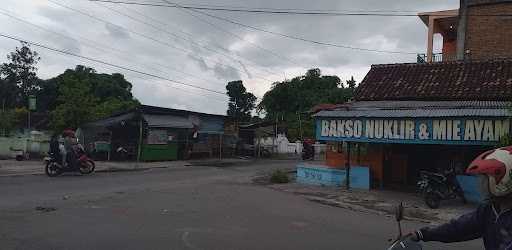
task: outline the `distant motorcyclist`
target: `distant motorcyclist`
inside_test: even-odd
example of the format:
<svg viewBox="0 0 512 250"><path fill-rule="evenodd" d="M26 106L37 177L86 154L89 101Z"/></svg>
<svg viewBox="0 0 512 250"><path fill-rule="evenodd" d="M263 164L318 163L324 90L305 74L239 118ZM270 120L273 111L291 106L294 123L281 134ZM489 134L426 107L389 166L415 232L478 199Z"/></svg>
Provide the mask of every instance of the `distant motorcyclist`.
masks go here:
<svg viewBox="0 0 512 250"><path fill-rule="evenodd" d="M64 150L63 151L63 166L66 166L66 161L71 167L76 166L76 155L74 151L74 148L78 143L76 136L74 131L70 129L65 129L62 134Z"/></svg>
<svg viewBox="0 0 512 250"><path fill-rule="evenodd" d="M60 162L62 162L63 150L61 150L61 144L59 141L59 134L56 133L52 135L50 139L50 143L49 145L50 149L49 153L55 157Z"/></svg>
<svg viewBox="0 0 512 250"><path fill-rule="evenodd" d="M302 159L304 160L313 159L314 157L314 146L313 148L314 141L310 139L306 139L303 141L302 148Z"/></svg>
<svg viewBox="0 0 512 250"><path fill-rule="evenodd" d="M437 241L447 243L466 241L482 238L486 250L512 250L512 145L494 150L488 151L482 154L475 159L466 170L467 174L482 176L482 193L489 195L487 201L472 212L464 215L445 224L435 227L425 227L409 235L410 239L417 241Z"/></svg>

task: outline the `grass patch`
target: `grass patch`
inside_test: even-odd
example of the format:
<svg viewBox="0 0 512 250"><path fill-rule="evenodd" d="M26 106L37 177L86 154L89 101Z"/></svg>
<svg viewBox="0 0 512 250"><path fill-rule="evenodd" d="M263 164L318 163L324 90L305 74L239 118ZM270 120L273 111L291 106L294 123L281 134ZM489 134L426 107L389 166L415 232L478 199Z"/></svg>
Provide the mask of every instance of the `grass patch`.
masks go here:
<svg viewBox="0 0 512 250"><path fill-rule="evenodd" d="M279 170L274 170L271 175L270 182L273 183L279 184L288 183L290 182L290 178L289 178L287 173L285 171Z"/></svg>

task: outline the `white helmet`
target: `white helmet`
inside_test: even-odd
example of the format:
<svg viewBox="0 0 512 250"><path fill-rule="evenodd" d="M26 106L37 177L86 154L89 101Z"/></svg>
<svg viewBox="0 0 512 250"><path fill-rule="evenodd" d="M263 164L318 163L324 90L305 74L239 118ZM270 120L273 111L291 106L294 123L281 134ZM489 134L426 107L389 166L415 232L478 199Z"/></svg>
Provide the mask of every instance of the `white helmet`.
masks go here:
<svg viewBox="0 0 512 250"><path fill-rule="evenodd" d="M467 174L476 175L485 175L488 177L489 191L493 196L500 197L505 196L512 193L512 146L508 146L488 151L478 156L469 166L466 171Z"/></svg>

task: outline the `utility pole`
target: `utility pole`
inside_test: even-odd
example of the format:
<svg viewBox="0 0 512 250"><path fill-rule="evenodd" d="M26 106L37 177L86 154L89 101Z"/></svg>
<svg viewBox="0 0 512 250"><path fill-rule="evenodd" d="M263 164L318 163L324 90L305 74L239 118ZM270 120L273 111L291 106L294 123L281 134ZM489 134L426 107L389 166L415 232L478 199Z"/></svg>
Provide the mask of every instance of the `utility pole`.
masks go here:
<svg viewBox="0 0 512 250"><path fill-rule="evenodd" d="M142 122L143 117L144 116L140 115L139 119L139 135L138 146L137 163L135 167L138 168L140 163L141 153L142 155L143 137L143 120Z"/></svg>
<svg viewBox="0 0 512 250"><path fill-rule="evenodd" d="M36 97L34 95L30 95L28 98L28 131L30 134L31 124L31 111L35 111L37 110L36 101Z"/></svg>
<svg viewBox="0 0 512 250"><path fill-rule="evenodd" d="M350 142L347 142L347 157L345 169L346 173L346 189L349 190L350 188L350 170L351 146Z"/></svg>
<svg viewBox="0 0 512 250"><path fill-rule="evenodd" d="M3 99L2 102L2 115L6 116L5 115L5 99ZM6 129L4 126L2 129L2 136L6 136Z"/></svg>
<svg viewBox="0 0 512 250"><path fill-rule="evenodd" d="M298 117L299 125L299 128L300 140L303 141L303 134L301 122L301 114L299 110L297 113Z"/></svg>

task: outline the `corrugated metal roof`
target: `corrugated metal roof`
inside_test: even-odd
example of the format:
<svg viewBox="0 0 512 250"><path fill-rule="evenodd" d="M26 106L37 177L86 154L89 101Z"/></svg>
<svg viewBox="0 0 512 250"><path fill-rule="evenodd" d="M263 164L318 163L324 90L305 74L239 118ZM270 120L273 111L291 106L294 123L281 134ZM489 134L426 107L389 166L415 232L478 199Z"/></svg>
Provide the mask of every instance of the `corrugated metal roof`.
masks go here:
<svg viewBox="0 0 512 250"><path fill-rule="evenodd" d="M149 127L171 128L177 128L190 129L194 127L194 126L190 120L186 118L177 116L167 115L161 115L143 114L144 119L148 124Z"/></svg>
<svg viewBox="0 0 512 250"><path fill-rule="evenodd" d="M135 113L131 112L132 113L128 113L116 116L110 117L100 120L93 122L88 123L83 126L84 127L107 127L115 125L120 123L124 121L128 121L133 119L135 117Z"/></svg>
<svg viewBox="0 0 512 250"><path fill-rule="evenodd" d="M349 104L349 107L354 108L378 108L383 109L390 108L394 109L405 108L507 108L512 106L512 102L496 101L360 101Z"/></svg>
<svg viewBox="0 0 512 250"><path fill-rule="evenodd" d="M412 118L427 117L502 117L511 115L510 111L506 109L406 109L404 110L354 110L346 111L342 110L326 111L321 111L314 115L317 117L369 117L388 118L408 117Z"/></svg>
<svg viewBox="0 0 512 250"><path fill-rule="evenodd" d="M314 115L316 117L371 117L386 118L409 117L413 118L428 117L501 117L512 115L510 108L512 103L508 102L492 101L450 101L434 102L412 101L362 101L348 104L344 108L340 108L335 110L323 110Z"/></svg>

